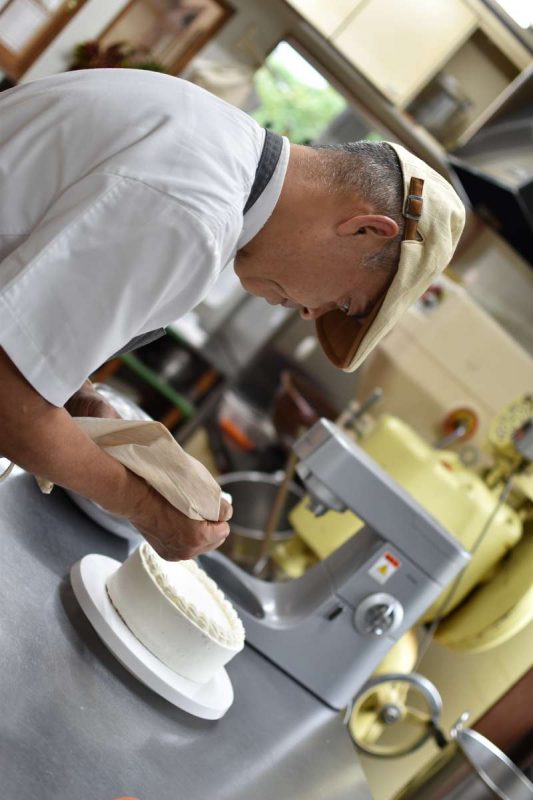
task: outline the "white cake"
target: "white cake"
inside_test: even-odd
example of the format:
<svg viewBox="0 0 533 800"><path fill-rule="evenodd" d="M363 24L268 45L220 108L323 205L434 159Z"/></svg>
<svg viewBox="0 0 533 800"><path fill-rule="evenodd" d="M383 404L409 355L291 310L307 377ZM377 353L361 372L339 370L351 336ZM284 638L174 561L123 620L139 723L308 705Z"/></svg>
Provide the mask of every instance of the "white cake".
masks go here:
<svg viewBox="0 0 533 800"><path fill-rule="evenodd" d="M244 648L244 629L237 613L211 578L192 561L169 562L162 560L148 543L143 543L108 580L107 589L111 602L129 628L144 646L175 672L198 683L206 683L235 655Z"/></svg>

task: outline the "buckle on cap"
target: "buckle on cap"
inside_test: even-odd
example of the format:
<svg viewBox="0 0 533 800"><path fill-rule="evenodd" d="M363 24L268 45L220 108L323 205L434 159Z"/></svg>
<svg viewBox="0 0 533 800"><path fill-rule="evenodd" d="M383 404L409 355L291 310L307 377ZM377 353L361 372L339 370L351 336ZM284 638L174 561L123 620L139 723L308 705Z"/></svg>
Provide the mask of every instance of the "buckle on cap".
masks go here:
<svg viewBox="0 0 533 800"><path fill-rule="evenodd" d="M422 215L423 199L422 195L413 194L409 194L406 199L404 207L403 216L409 219L419 221ZM414 200L419 200L421 205L419 213L411 209L411 202Z"/></svg>

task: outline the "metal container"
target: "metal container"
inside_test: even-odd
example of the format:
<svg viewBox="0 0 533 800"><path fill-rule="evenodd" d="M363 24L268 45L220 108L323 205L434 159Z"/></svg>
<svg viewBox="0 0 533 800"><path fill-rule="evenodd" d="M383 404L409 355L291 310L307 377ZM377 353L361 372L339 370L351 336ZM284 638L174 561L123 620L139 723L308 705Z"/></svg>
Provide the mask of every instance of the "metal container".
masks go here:
<svg viewBox="0 0 533 800"><path fill-rule="evenodd" d="M394 800L498 800L533 800L533 784L509 758L490 741L475 731L457 726L451 733L455 740L433 764L396 796Z"/></svg>
<svg viewBox="0 0 533 800"><path fill-rule="evenodd" d="M231 533L220 549L233 561L249 571L254 567L261 555L261 546L269 517L280 485L284 476L284 472L266 473L251 471L243 471L225 474L217 479L222 488L231 495L234 512L230 523ZM278 528L273 534L272 540L273 544L291 538L294 534L288 519L288 512L305 496L303 491L296 483L290 482L286 505L281 515Z"/></svg>

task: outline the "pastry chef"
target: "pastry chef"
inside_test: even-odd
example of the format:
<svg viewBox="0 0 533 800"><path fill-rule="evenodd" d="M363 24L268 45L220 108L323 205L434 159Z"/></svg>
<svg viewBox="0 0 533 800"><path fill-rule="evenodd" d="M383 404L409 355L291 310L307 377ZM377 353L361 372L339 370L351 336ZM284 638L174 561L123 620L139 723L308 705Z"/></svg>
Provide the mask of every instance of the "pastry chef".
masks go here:
<svg viewBox="0 0 533 800"><path fill-rule="evenodd" d="M353 371L404 311L449 263L464 225L464 208L451 186L425 163L396 144L359 142L343 146L317 148L297 145L260 127L251 117L196 86L178 78L142 70L101 69L64 73L21 85L0 94L0 454L33 473L79 493L131 521L165 559L185 559L220 545L228 534L232 507L222 502L218 520L190 520L151 487L92 442L72 420L72 416L111 416L116 414L92 389L87 377L110 357L151 340L205 297L223 269L234 269L245 290L270 302L297 309L303 318L315 321L317 335L329 359L341 369Z"/></svg>

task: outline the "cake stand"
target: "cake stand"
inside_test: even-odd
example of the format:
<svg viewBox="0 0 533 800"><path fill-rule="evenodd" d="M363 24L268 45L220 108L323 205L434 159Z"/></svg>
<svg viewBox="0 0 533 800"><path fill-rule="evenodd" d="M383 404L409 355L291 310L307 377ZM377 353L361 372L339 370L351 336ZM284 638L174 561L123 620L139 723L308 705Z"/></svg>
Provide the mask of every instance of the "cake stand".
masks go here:
<svg viewBox="0 0 533 800"><path fill-rule="evenodd" d="M124 667L145 685L177 707L197 717L214 720L222 717L232 704L234 695L231 682L225 669L221 668L209 682L204 684L196 683L180 675L168 667L149 651L125 624L111 603L106 588L107 579L121 566L121 562L100 554L89 554L71 567L70 578L75 595L82 609L98 635Z"/></svg>

